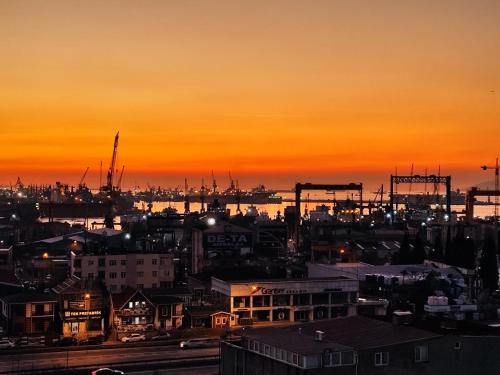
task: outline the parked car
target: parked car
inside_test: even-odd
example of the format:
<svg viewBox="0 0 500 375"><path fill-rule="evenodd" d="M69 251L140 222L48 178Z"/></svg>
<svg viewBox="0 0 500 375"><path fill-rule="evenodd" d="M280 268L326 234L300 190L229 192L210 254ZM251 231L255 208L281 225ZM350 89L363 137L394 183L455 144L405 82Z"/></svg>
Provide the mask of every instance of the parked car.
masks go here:
<svg viewBox="0 0 500 375"><path fill-rule="evenodd" d="M199 348L203 348L208 347L217 346L218 342L218 339L206 338L196 338L180 342L180 348L182 349Z"/></svg>
<svg viewBox="0 0 500 375"><path fill-rule="evenodd" d="M15 347L15 343L12 341L8 339L0 339L0 349L6 349L13 348Z"/></svg>
<svg viewBox="0 0 500 375"><path fill-rule="evenodd" d="M68 346L77 345L78 342L76 338L72 337L62 337L62 338L58 340L55 344L58 346Z"/></svg>
<svg viewBox="0 0 500 375"><path fill-rule="evenodd" d="M154 336L151 339L155 341L160 340L165 340L170 338L171 337L170 333L166 332L162 333L158 334L160 335Z"/></svg>
<svg viewBox="0 0 500 375"><path fill-rule="evenodd" d="M129 336L124 337L120 340L125 343L132 342L146 341L146 337L144 334L134 333Z"/></svg>
<svg viewBox="0 0 500 375"><path fill-rule="evenodd" d="M110 369L108 368L101 368L91 372L92 375L125 375L125 373L123 371Z"/></svg>
<svg viewBox="0 0 500 375"><path fill-rule="evenodd" d="M85 340L80 341L79 345L98 345L102 344L104 340L104 336L102 335L96 335L98 336L93 336L89 337Z"/></svg>

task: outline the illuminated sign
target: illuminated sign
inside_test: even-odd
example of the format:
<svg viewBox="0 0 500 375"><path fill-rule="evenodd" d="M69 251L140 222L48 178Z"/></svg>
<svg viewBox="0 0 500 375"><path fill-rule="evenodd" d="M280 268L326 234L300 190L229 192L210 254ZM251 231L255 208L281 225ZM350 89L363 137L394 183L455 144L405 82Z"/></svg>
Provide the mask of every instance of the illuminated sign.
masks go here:
<svg viewBox="0 0 500 375"><path fill-rule="evenodd" d="M297 289L275 288L266 288L258 286L253 286L252 285L250 294L253 295L267 295L288 294L299 294L308 293L308 289Z"/></svg>
<svg viewBox="0 0 500 375"><path fill-rule="evenodd" d="M66 311L65 310L64 315L66 318L71 317L83 317L96 316L100 316L101 314L101 310L90 310L88 311Z"/></svg>
<svg viewBox="0 0 500 375"><path fill-rule="evenodd" d="M209 234L205 235L205 245L207 249L214 248L229 248L246 247L250 247L252 243L252 237L251 233L223 233L219 234Z"/></svg>

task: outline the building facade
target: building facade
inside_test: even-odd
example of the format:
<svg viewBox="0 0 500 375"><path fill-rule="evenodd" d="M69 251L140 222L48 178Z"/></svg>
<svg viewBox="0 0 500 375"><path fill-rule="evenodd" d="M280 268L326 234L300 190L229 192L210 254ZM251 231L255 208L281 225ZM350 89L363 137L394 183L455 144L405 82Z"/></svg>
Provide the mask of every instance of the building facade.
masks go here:
<svg viewBox="0 0 500 375"><path fill-rule="evenodd" d="M227 312L236 315L239 325L278 322L311 321L336 317L355 315L359 286L358 281L344 277L335 278L301 279L290 279L246 281L228 281L212 278L212 291L214 300L224 306Z"/></svg>
<svg viewBox="0 0 500 375"><path fill-rule="evenodd" d="M79 341L88 339L90 337L104 335L105 331L107 327L108 303L107 297L99 287L95 285L90 285L87 287L78 279L74 277L66 280L53 289L59 300L59 316L62 326L62 335L66 337L74 337Z"/></svg>
<svg viewBox="0 0 500 375"><path fill-rule="evenodd" d="M26 334L43 334L52 333L54 329L55 313L57 303L57 299L53 295L49 294L23 292L21 293L5 296L0 296L2 320L6 323L7 331L11 334L15 335Z"/></svg>
<svg viewBox="0 0 500 375"><path fill-rule="evenodd" d="M114 251L109 251L105 253L99 254L80 253L80 254L71 253L71 276L75 276L79 278L84 282L99 281L104 283L110 293L118 293L129 287L137 289L152 288L168 288L173 285L174 277L173 255L163 253Z"/></svg>

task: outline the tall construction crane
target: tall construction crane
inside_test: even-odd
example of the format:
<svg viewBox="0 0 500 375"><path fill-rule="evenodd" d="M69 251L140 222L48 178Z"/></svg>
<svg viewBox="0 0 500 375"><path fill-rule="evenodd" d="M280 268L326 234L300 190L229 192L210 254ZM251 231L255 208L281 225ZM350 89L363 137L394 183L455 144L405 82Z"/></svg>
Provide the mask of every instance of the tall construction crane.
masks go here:
<svg viewBox="0 0 500 375"><path fill-rule="evenodd" d="M495 166L489 166L485 165L481 166L481 169L485 170L494 170L495 172L495 191L499 191L499 159L497 156ZM498 196L495 196L494 213L495 218L495 222L498 215Z"/></svg>
<svg viewBox="0 0 500 375"><path fill-rule="evenodd" d="M118 146L119 136L119 132L117 132L115 136L114 143L113 152L111 161L109 169L107 174L106 189L109 193L113 191L113 182L115 170L116 161L117 157Z"/></svg>
<svg viewBox="0 0 500 375"><path fill-rule="evenodd" d="M79 182L78 187L81 189L85 187L85 179L89 170L90 167L87 167Z"/></svg>
<svg viewBox="0 0 500 375"><path fill-rule="evenodd" d="M125 166L126 165L123 165L121 171L121 172L116 185L116 189L119 191L121 191L122 182Z"/></svg>

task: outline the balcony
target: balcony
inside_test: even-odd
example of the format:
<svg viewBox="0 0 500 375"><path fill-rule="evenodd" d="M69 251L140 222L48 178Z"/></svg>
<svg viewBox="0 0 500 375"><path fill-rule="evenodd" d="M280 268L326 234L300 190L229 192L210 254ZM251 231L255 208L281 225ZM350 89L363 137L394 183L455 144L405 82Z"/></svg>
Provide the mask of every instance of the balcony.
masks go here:
<svg viewBox="0 0 500 375"><path fill-rule="evenodd" d="M132 309L124 309L121 311L121 315L124 316L137 316L152 315L153 313L151 309L149 308L136 308Z"/></svg>

